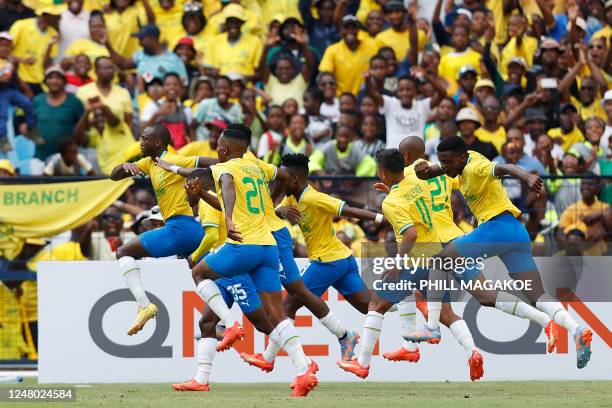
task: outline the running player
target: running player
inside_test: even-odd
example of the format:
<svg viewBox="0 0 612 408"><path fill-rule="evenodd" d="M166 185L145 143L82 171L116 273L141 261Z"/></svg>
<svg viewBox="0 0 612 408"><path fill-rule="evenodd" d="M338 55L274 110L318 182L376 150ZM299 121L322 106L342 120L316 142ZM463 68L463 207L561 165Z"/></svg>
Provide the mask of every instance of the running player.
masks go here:
<svg viewBox="0 0 612 408"><path fill-rule="evenodd" d="M437 233L439 227L427 209L435 204L427 182L404 177L404 160L398 149L385 149L378 152L376 156L378 177L391 190L382 203L383 214L390 222L395 233L399 256L403 257L414 253L418 256L430 256L436 254L441 248L441 239ZM410 290L388 290L380 285L405 281L416 283L427 278L428 270L422 267L414 271L402 270L403 271L392 270L379 282L379 289L375 286L364 326L358 358L347 362L339 360L338 365L343 369L362 378L368 377L372 352L382 329L384 315L393 305L406 297ZM483 360L475 345L465 322L461 321L448 306L440 319L457 335L459 343L466 348L470 370L470 378L474 381L483 376ZM455 325L459 322L463 323L463 331ZM418 144L415 140L413 145L418 148Z"/></svg>
<svg viewBox="0 0 612 408"><path fill-rule="evenodd" d="M210 302L220 295L219 291L209 292L204 283L221 277L232 277L246 271L250 274L258 290L267 315L274 327L271 337L279 342L289 355L297 370L292 396L304 396L318 384L317 378L308 366L299 337L291 321L286 318L282 306L282 295L278 271L278 252L275 241L266 223L264 216L264 202L270 200L266 177L257 165L242 158L248 146L248 137L241 131L234 129L226 129L219 140L217 149L220 163L211 168L215 189L221 204L227 228L227 241L218 251L205 257L193 270L194 278L198 284L198 289L216 314L223 319ZM217 345L217 350L228 349L244 332L236 326L226 328L224 339ZM214 187L207 174L202 189L208 190Z"/></svg>
<svg viewBox="0 0 612 408"><path fill-rule="evenodd" d="M358 265L350 250L336 236L333 226L333 217L338 216L372 220L380 223L385 218L380 214L347 206L345 202L317 191L308 184L308 157L302 154L289 154L282 157L282 168L288 172L289 178L286 188L287 196L276 211L284 215L290 207L297 207L301 214L300 227L305 239L308 253L311 263L302 275L303 282L311 292L320 297L331 286L335 287L353 307L362 313L366 314L369 301L369 293L360 276ZM272 362L278 352L274 344L270 343L263 355L250 356L249 361L257 361L258 366ZM297 310L303 306L302 300L289 294L285 299L285 309L288 316L294 318Z"/></svg>
<svg viewBox="0 0 612 408"><path fill-rule="evenodd" d="M117 249L116 255L127 286L137 301L138 311L134 322L127 333L133 335L142 329L148 320L156 316L157 308L149 299L145 291L140 269L135 259L146 257L163 257L175 255L187 256L195 250L203 235L203 230L193 216L192 211L184 197L182 178L156 167L153 159L159 157L174 165L193 167L198 166L198 159L194 157L187 157L169 153L167 148L171 141L170 132L162 125L156 124L143 129L140 140L141 151L144 157L135 163L124 163L114 168L111 174L112 181L139 175L146 175L150 177L165 225L164 227L146 232L128 242Z"/></svg>
<svg viewBox="0 0 612 408"><path fill-rule="evenodd" d="M451 137L442 141L437 148L440 165L432 165L423 161L415 164L415 174L424 181L443 175L458 177L461 191L479 224L475 230L455 240L438 254L443 259L465 257L472 258L498 256L505 265L513 279L529 282L532 289L523 292L529 300L539 310L547 314L549 318L568 330L574 337L577 353L577 368L584 368L590 359L591 351L592 331L588 328L579 326L558 300L546 293L531 251L531 241L525 227L517 218L522 213L509 200L498 177L506 175L516 177L526 183L530 190L540 193L544 187L541 179L536 175L528 173L517 166L509 164L493 163L477 152L467 150L465 142L460 137ZM513 299L509 301L498 299L501 309L510 313L520 305ZM420 334L426 340L432 333L426 326Z"/></svg>

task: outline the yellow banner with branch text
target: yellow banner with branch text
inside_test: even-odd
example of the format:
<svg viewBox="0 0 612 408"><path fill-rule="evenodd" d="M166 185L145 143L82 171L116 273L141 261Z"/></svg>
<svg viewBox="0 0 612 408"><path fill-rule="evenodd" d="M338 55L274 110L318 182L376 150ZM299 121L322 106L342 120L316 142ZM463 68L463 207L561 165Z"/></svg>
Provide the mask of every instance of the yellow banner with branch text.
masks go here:
<svg viewBox="0 0 612 408"><path fill-rule="evenodd" d="M19 253L24 239L33 238L50 237L62 232L76 227L90 220L101 213L124 193L129 186L133 183L133 179L126 179L118 182L107 179L98 180L60 183L25 184L14 184L0 185L0 255L10 260Z"/></svg>

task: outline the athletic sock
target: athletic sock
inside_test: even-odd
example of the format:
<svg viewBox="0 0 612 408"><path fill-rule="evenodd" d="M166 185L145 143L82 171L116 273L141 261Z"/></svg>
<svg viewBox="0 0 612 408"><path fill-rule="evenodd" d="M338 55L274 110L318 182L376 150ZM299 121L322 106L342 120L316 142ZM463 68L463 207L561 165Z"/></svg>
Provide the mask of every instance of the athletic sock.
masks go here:
<svg viewBox="0 0 612 408"><path fill-rule="evenodd" d="M453 323L449 327L451 332L458 342L463 348L468 358L470 358L473 351L477 350L471 333L467 325L464 320L458 320Z"/></svg>
<svg viewBox="0 0 612 408"><path fill-rule="evenodd" d="M197 290L200 295L217 316L225 323L225 328L231 328L237 320L232 315L220 292L218 287L215 282L209 279L205 279L197 285Z"/></svg>
<svg viewBox="0 0 612 408"><path fill-rule="evenodd" d="M217 338L203 338L198 341L197 350L197 370L195 378L196 381L201 384L208 384L213 362L216 352Z"/></svg>
<svg viewBox="0 0 612 408"><path fill-rule="evenodd" d="M320 323L339 339L345 337L347 330L340 321L331 310L326 316L321 319L319 319Z"/></svg>
<svg viewBox="0 0 612 408"><path fill-rule="evenodd" d="M414 299L415 298L411 296L403 301L398 303L397 306L401 326L404 333L408 333L414 331L416 327L416 305ZM402 344L403 348L409 351L414 351L418 349L415 343L404 340Z"/></svg>
<svg viewBox="0 0 612 408"><path fill-rule="evenodd" d="M536 307L545 313L558 324L568 330L571 335L574 335L579 325L567 311L560 302L548 294L544 293L536 302Z"/></svg>
<svg viewBox="0 0 612 408"><path fill-rule="evenodd" d="M264 359L269 362L274 362L276 357L278 353L281 348L280 343L280 337L278 332L275 327L270 334L268 344L263 354Z"/></svg>
<svg viewBox="0 0 612 408"><path fill-rule="evenodd" d="M428 313L427 326L431 329L435 329L439 328L439 322L441 311L444 292L443 282L447 279L448 276L446 272L434 268L429 271L429 282L432 283L438 284L439 289L434 286L434 289L430 288L428 290L428 298L427 302L428 308Z"/></svg>
<svg viewBox="0 0 612 408"><path fill-rule="evenodd" d="M551 321L548 315L522 301L521 299L510 293L501 291L497 293L495 307L503 312L523 318L526 318L544 327Z"/></svg>
<svg viewBox="0 0 612 408"><path fill-rule="evenodd" d="M151 303L146 294L141 275L140 269L134 258L129 256L124 256L117 260L124 277L125 283L135 298L139 308L146 308Z"/></svg>
<svg viewBox="0 0 612 408"><path fill-rule="evenodd" d="M300 338L290 319L285 319L278 324L276 328L280 338L280 343L287 353L295 367L296 367L297 375L300 376L306 373L308 369L308 365L306 357L304 353Z"/></svg>
<svg viewBox="0 0 612 408"><path fill-rule="evenodd" d="M366 318L360 343L360 348L358 358L358 363L363 367L369 367L374 348L379 338L383 325L384 315L374 311L369 311Z"/></svg>

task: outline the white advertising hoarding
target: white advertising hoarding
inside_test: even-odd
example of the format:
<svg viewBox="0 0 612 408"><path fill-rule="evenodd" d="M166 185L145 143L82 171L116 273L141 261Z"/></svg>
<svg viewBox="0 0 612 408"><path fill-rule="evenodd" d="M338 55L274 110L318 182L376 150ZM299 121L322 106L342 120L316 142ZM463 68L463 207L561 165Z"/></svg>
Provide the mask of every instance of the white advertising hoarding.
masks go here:
<svg viewBox="0 0 612 408"><path fill-rule="evenodd" d="M125 334L135 315L136 305L124 283L117 262L40 262L39 267L39 382L44 383L175 382L192 378L195 372L194 335L199 333L197 326L203 302L196 292L187 263L181 260L140 261L145 285L152 301L159 306L159 315L135 336ZM612 379L612 335L609 330L612 323L611 303L579 302L569 307L570 313L594 329L592 360L584 370L576 369L573 339L562 337L560 353L546 354L545 335L539 326L490 308L479 308L475 301L453 304L456 313L464 317L484 358L484 380ZM382 335L370 371L369 381L469 381L469 371L464 351L446 328L442 328L442 342L437 345L420 345L421 359L417 364L388 362L382 358L382 352L394 350L400 346L402 340L397 313L386 313ZM298 313L296 324L306 351L320 365L319 381L362 381L339 369L335 364L340 355L338 341L303 307ZM215 356L211 382L249 382L290 381L295 375L288 358L279 356L274 371L268 375L240 360L236 350L232 349ZM360 332L365 318L331 289L327 293L329 306L347 327ZM237 345L240 351L261 352L265 347L265 336L255 330L246 321L247 337ZM232 312L242 321L240 310L235 305ZM308 260L298 260L298 266L302 267Z"/></svg>

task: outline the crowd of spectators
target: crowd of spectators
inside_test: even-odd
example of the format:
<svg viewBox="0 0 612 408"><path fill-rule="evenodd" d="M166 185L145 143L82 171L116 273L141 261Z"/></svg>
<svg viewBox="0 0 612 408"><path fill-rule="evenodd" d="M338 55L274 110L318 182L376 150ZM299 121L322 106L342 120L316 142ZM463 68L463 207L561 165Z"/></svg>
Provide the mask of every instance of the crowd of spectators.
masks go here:
<svg viewBox="0 0 612 408"><path fill-rule="evenodd" d="M310 156L310 169L313 176L375 176L374 153L382 147L397 147L404 137L416 135L424 139L428 159L437 162L436 147L441 139L458 134L474 150L497 162L512 163L543 176L565 176L546 180L546 195L535 196L519 180L502 180L511 200L524 211L524 222L537 245L551 232L562 251L564 242L582 240L587 254L605 254L612 230L612 182L604 176L612 176L612 33L612 0L432 0L428 13L422 2L395 0L71 0L0 0L0 160L0 177L27 175L63 176L108 175L115 165L140 158L138 132L151 123L163 123L172 134L172 149L183 155L216 156L216 141L230 122L244 122L254 133L250 149L263 160L279 165L282 154L299 152ZM142 219L148 218L155 198L145 190L130 191L123 201L106 210L99 218L72 232L63 250L39 251L59 259L110 259L118 241L140 231ZM362 241L387 244L393 235L371 223L337 222L337 235L359 255ZM317 187L376 210L383 197L372 190L369 182L320 180ZM467 232L476 225L459 194L452 199L456 223ZM297 255L305 255L298 228L293 228Z"/></svg>

